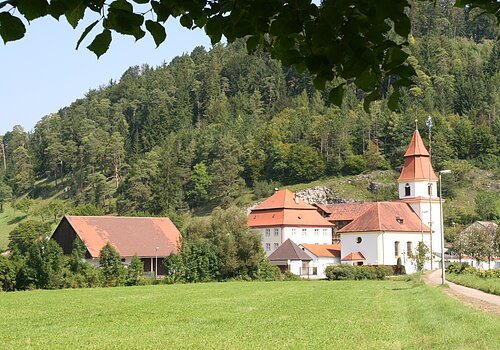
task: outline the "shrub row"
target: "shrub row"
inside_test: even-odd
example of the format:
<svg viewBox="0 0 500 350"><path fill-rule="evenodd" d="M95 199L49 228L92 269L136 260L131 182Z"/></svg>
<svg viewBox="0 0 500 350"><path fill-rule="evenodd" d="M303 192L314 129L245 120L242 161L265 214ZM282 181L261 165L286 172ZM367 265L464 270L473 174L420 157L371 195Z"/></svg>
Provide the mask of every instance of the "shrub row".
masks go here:
<svg viewBox="0 0 500 350"><path fill-rule="evenodd" d="M375 266L362 266L340 265L336 266L330 266L326 268L325 272L327 279L332 280L380 280L385 279L386 276L394 275L394 267L385 265Z"/></svg>
<svg viewBox="0 0 500 350"><path fill-rule="evenodd" d="M467 263L452 263L446 268L446 272L459 275L474 275L483 278L500 278L500 269L482 270L469 266Z"/></svg>

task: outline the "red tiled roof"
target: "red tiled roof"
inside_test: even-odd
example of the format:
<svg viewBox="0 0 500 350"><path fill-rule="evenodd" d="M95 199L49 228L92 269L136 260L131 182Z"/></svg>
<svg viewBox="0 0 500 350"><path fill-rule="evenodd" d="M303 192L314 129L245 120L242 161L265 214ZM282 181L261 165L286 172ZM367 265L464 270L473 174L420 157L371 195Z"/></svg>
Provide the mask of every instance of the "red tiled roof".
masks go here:
<svg viewBox="0 0 500 350"><path fill-rule="evenodd" d="M247 220L248 226L252 227L273 226L309 226L332 227L332 224L321 215L314 206L308 204L296 197L294 193L286 189L276 192L269 198L254 208L252 208Z"/></svg>
<svg viewBox="0 0 500 350"><path fill-rule="evenodd" d="M430 156L424 145L418 130L415 130L407 150L404 156L405 156L404 164L398 181L419 180L431 180L435 181L438 179L432 167Z"/></svg>
<svg viewBox="0 0 500 350"><path fill-rule="evenodd" d="M361 215L356 219L342 228L337 232L358 232L381 231L412 232L430 232L429 227L421 222L419 217L411 208L407 203L399 202L375 202Z"/></svg>
<svg viewBox="0 0 500 350"><path fill-rule="evenodd" d="M337 244L337 245L332 244L328 245L312 244L302 244L303 247L313 254L318 257L335 257L339 258L340 256L341 250L341 246Z"/></svg>
<svg viewBox="0 0 500 350"><path fill-rule="evenodd" d="M413 156L430 156L430 155L425 146L418 130L415 130L413 134L408 148L405 154L404 153L404 157Z"/></svg>
<svg viewBox="0 0 500 350"><path fill-rule="evenodd" d="M315 206L305 203L301 198L296 197L294 193L287 189L276 191L273 195L252 209L252 211L262 210L277 209L293 209L312 210L316 210Z"/></svg>
<svg viewBox="0 0 500 350"><path fill-rule="evenodd" d="M344 204L338 204L324 205L328 210L330 214L326 219L330 221L351 221L355 219L364 213L368 209L374 204L372 203L346 203Z"/></svg>
<svg viewBox="0 0 500 350"><path fill-rule="evenodd" d="M313 260L299 247L292 240L288 239L284 242L278 247L275 251L270 254L268 258L270 261L293 260L304 260L308 261Z"/></svg>
<svg viewBox="0 0 500 350"><path fill-rule="evenodd" d="M121 257L125 257L137 255L141 257L151 257L157 255L162 257L167 256L171 253L178 251L178 244L181 236L180 233L173 223L167 217L125 217L103 216L66 216L65 218L75 231L86 246L92 257L99 257L100 250L108 242L117 250Z"/></svg>
<svg viewBox="0 0 500 350"><path fill-rule="evenodd" d="M343 258L342 257L342 261L352 261L365 260L365 258L361 252L354 252L349 254Z"/></svg>
<svg viewBox="0 0 500 350"><path fill-rule="evenodd" d="M274 210L256 211L252 211L248 216L247 223L249 227L274 226L307 226L330 227L334 226L329 221L324 218L315 210L314 211L308 210L280 209L272 209Z"/></svg>

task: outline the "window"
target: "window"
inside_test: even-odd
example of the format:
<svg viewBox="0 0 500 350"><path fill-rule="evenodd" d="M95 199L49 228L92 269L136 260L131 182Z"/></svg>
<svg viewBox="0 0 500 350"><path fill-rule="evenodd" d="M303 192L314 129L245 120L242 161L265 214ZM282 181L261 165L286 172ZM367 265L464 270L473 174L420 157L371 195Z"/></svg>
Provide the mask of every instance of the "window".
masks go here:
<svg viewBox="0 0 500 350"><path fill-rule="evenodd" d="M279 247L279 243L274 243L274 250L275 250Z"/></svg>
<svg viewBox="0 0 500 350"><path fill-rule="evenodd" d="M432 196L432 184L429 183L428 186L428 195L431 196Z"/></svg>
<svg viewBox="0 0 500 350"><path fill-rule="evenodd" d="M267 228L265 230L265 236L268 237L270 236L270 230L271 229Z"/></svg>
<svg viewBox="0 0 500 350"><path fill-rule="evenodd" d="M314 229L314 233L316 237L317 236L319 235L319 229Z"/></svg>
<svg viewBox="0 0 500 350"><path fill-rule="evenodd" d="M411 241L408 241L407 244L407 254L411 254L413 250L413 246Z"/></svg>
<svg viewBox="0 0 500 350"><path fill-rule="evenodd" d="M328 234L328 229L323 229L323 236L327 236Z"/></svg>
<svg viewBox="0 0 500 350"><path fill-rule="evenodd" d="M394 244L395 255L397 258L400 254L400 242L398 241L397 240Z"/></svg>
<svg viewBox="0 0 500 350"><path fill-rule="evenodd" d="M270 243L266 243L265 246L266 251L270 252L269 251L271 250L271 244Z"/></svg>
<svg viewBox="0 0 500 350"><path fill-rule="evenodd" d="M361 237L357 237L356 242L356 243L360 244L362 242L362 238Z"/></svg>
<svg viewBox="0 0 500 350"><path fill-rule="evenodd" d="M296 229L294 228L292 228L292 235L296 235Z"/></svg>
<svg viewBox="0 0 500 350"><path fill-rule="evenodd" d="M279 230L280 229L276 228L274 230L274 236L279 236Z"/></svg>
<svg viewBox="0 0 500 350"><path fill-rule="evenodd" d="M409 184L407 183L405 186L405 196L410 196L411 194L411 189Z"/></svg>
<svg viewBox="0 0 500 350"><path fill-rule="evenodd" d="M308 229L304 228L302 230L302 234L304 237L307 233L307 230Z"/></svg>

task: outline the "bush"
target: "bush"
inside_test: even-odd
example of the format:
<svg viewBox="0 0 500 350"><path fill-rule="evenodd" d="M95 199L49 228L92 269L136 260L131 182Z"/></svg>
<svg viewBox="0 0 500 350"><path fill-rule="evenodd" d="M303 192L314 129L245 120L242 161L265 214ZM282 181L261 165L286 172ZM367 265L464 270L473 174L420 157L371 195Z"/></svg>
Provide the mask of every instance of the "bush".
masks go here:
<svg viewBox="0 0 500 350"><path fill-rule="evenodd" d="M362 266L340 265L335 266L330 266L326 268L325 272L327 279L332 280L382 280L389 276L393 274L393 267L381 265L382 266Z"/></svg>
<svg viewBox="0 0 500 350"><path fill-rule="evenodd" d="M328 266L325 271L325 273L327 277L327 279L332 280L354 280L356 276L356 270L354 266L346 265L340 265L336 266Z"/></svg>
<svg viewBox="0 0 500 350"><path fill-rule="evenodd" d="M281 273L279 267L270 263L268 259L263 259L263 260L259 265L259 267L257 275L257 279L260 280L269 281L273 281L280 280L281 278Z"/></svg>

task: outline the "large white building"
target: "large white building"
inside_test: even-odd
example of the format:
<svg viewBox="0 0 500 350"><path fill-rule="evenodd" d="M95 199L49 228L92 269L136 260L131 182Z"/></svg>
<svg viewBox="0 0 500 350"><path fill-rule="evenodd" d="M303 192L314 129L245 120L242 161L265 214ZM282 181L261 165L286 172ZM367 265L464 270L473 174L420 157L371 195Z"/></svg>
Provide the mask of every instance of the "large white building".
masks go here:
<svg viewBox="0 0 500 350"><path fill-rule="evenodd" d="M270 197L252 209L248 217L248 225L252 230L260 233L262 237L262 244L267 256L273 252L283 243L288 239L292 241L296 244L332 244L332 231L333 225L319 214L315 207L306 203L289 190L285 189L277 191Z"/></svg>

